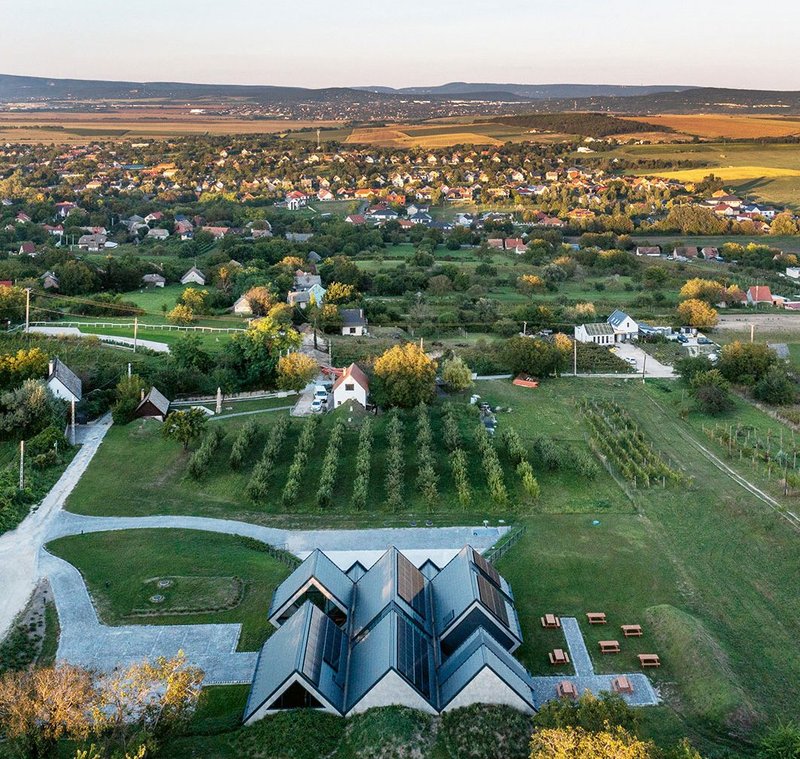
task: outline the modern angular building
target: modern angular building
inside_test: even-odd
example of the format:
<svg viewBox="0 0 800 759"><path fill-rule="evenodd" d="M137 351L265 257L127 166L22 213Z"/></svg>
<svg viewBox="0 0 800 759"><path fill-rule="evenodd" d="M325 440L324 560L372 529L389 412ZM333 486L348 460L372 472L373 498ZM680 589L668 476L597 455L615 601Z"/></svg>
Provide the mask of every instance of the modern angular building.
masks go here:
<svg viewBox="0 0 800 759"><path fill-rule="evenodd" d="M528 713L534 712L530 675L511 655L523 640L511 590L492 565L468 545L441 570L428 560L420 570L396 548L390 548L368 571L358 562L345 572L320 551L313 552L275 592L269 612L270 622L278 628L262 647L244 717L246 724L283 709L311 707L346 716L377 706L402 705L436 714L474 703L502 703Z"/></svg>

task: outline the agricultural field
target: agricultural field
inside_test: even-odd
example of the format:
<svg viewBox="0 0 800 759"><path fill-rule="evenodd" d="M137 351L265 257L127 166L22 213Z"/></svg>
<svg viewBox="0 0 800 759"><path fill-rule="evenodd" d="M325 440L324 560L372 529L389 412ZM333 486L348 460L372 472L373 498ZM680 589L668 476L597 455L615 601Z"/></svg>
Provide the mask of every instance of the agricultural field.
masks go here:
<svg viewBox="0 0 800 759"><path fill-rule="evenodd" d="M224 434L203 472L193 478L191 457L172 442L161 439L159 424L147 422L112 428L97 456L70 498L69 510L92 515L150 515L164 512L238 519L269 525L369 525L422 523L445 524L477 523L486 518L511 520L518 514L533 511L590 511L600 503L612 508L629 509L608 474L593 467L591 489L585 488L586 476L576 476L575 466L587 457L571 449L585 447L579 436L576 440L543 428L535 438L531 460L543 494L539 500L529 497L500 435L487 446L477 433L480 428L476 409L461 401L453 404L450 423L442 405L434 405L429 412L431 458L422 460L418 412L401 413L399 440L394 443L391 416L369 417L370 433L362 433L366 419L356 415L351 425L344 407L320 419L292 420L285 411L219 419L210 424ZM229 463L235 440L250 419L257 425L236 469ZM502 468L499 492L491 488L487 462L494 454ZM466 473L454 469L452 450L462 449ZM500 430L514 421L514 408L498 417ZM458 445L443 442L454 438L447 425L457 429ZM399 460L400 477L392 480L394 461ZM360 464L359 448L367 448L366 463ZM112 462L120 477L106 477ZM153 472L151 477L134 476L138 470ZM365 472L361 486L353 473ZM420 473L429 466L433 473L433 487L428 473ZM130 463L130 477L119 471ZM332 476L326 460L336 462ZM270 402L287 405L282 398Z"/></svg>
<svg viewBox="0 0 800 759"><path fill-rule="evenodd" d="M731 189L748 197L766 202L778 203L794 208L800 208L800 152L796 145L744 143L730 144L715 142L694 144L625 145L602 155L606 158L618 157L627 159L666 160L702 162L702 167L682 170L666 171L643 170L636 172L643 175L656 175L690 182L699 181L711 173L722 178Z"/></svg>
<svg viewBox="0 0 800 759"><path fill-rule="evenodd" d="M83 144L98 139L154 139L207 134L265 134L284 133L298 129L335 127L336 121L300 121L252 119L189 113L189 108L151 107L119 108L112 113L45 112L0 114L0 140L23 143Z"/></svg>
<svg viewBox="0 0 800 759"><path fill-rule="evenodd" d="M685 135L696 136L704 138L723 138L746 139L766 137L780 137L800 135L800 117L774 117L714 114L665 114L660 115L637 117L620 117L629 120L642 121L669 128Z"/></svg>

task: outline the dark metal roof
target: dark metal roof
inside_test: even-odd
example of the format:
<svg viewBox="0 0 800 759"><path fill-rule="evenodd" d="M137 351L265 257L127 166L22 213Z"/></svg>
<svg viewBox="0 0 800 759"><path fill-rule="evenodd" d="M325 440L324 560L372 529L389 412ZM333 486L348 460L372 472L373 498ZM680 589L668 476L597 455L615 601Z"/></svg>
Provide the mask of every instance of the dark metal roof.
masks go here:
<svg viewBox="0 0 800 759"><path fill-rule="evenodd" d="M52 363L52 368L48 377L48 382L54 379L58 380L76 399L76 401L80 401L82 396L82 383L79 377L59 359L55 358Z"/></svg>

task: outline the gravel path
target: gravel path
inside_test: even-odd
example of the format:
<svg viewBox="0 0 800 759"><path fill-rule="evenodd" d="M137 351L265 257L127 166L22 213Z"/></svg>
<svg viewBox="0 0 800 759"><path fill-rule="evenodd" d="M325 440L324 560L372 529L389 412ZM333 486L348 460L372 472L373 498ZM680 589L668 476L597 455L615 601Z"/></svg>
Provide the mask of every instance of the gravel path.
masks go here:
<svg viewBox="0 0 800 759"><path fill-rule="evenodd" d="M559 682L566 680L574 682L580 694L587 690L596 695L604 691L612 692L612 682L619 674L596 674L577 619L568 617L560 617L563 632L569 651L570 658L576 674L572 676L533 677L533 690L534 703L538 706L557 697L556 688ZM633 687L633 694L623 694L624 700L633 706L646 706L659 704L659 698L648 677L642 673L619 673L627 676Z"/></svg>
<svg viewBox="0 0 800 759"><path fill-rule="evenodd" d="M48 576L53 592L61 627L57 660L104 672L110 672L146 658L171 657L183 650L189 662L204 669L206 684L250 683L255 669L257 652L236 652L241 629L240 624L176 625L145 625L107 626L100 623L82 577L72 565L42 550L40 562L42 571Z"/></svg>
<svg viewBox="0 0 800 759"><path fill-rule="evenodd" d="M82 446L57 482L38 507L30 513L16 529L0 536L0 577L2 581L0 593L0 640L4 637L16 616L25 606L40 576L39 551L49 533L51 524L57 518L64 503L91 461L111 424L111 417L108 415L96 423L78 429L78 439L82 441Z"/></svg>

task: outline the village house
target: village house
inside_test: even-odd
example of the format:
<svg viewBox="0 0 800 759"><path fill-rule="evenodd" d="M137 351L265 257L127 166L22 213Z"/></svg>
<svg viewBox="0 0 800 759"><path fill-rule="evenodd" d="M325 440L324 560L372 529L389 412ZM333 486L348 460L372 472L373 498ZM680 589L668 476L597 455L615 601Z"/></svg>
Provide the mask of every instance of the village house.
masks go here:
<svg viewBox="0 0 800 759"><path fill-rule="evenodd" d="M773 305L773 297L769 287L767 286L751 286L747 291L746 295L747 301L747 305L755 307L762 304Z"/></svg>
<svg viewBox="0 0 800 759"><path fill-rule="evenodd" d="M78 241L78 245L79 249L91 252L95 252L102 251L107 246L107 238L105 234L87 234L81 236Z"/></svg>
<svg viewBox="0 0 800 759"><path fill-rule="evenodd" d="M234 303L232 309L233 313L242 316L253 316L253 311L252 306L244 293Z"/></svg>
<svg viewBox="0 0 800 759"><path fill-rule="evenodd" d="M305 193L295 190L288 193L285 198L285 204L287 209L291 211L296 211L306 207L308 202L308 197Z"/></svg>
<svg viewBox="0 0 800 759"><path fill-rule="evenodd" d="M627 342L638 338L639 330L638 323L625 313L619 310L615 310L607 319L607 323L611 326L614 331L616 342Z"/></svg>
<svg viewBox="0 0 800 759"><path fill-rule="evenodd" d="M48 375L46 383L51 392L57 397L68 402L80 402L82 395L82 383L79 377L59 359L55 358L48 363Z"/></svg>
<svg viewBox="0 0 800 759"><path fill-rule="evenodd" d="M360 336L367 334L367 320L362 309L341 309L340 314L342 321L341 335Z"/></svg>
<svg viewBox="0 0 800 759"><path fill-rule="evenodd" d="M25 242L21 243L19 250L19 255L24 255L28 256L35 257L37 253L35 244L29 240Z"/></svg>
<svg viewBox="0 0 800 759"><path fill-rule="evenodd" d="M165 240L169 237L169 231L165 229L157 228L150 228L146 236L148 239Z"/></svg>
<svg viewBox="0 0 800 759"><path fill-rule="evenodd" d="M182 285L193 284L204 286L206 282L206 276L195 266L193 266L182 276L180 281Z"/></svg>
<svg viewBox="0 0 800 759"><path fill-rule="evenodd" d="M334 408L338 407L347 402L352 401L357 402L366 409L369 392L369 382L367 376L357 364L353 363L342 371L342 373L334 383L332 391Z"/></svg>
<svg viewBox="0 0 800 759"><path fill-rule="evenodd" d="M661 256L661 250L660 246L641 246L637 247L635 252L637 256L657 257Z"/></svg>
<svg viewBox="0 0 800 759"><path fill-rule="evenodd" d="M59 290L59 280L56 274L52 271L47 271L40 277L42 284L43 289L48 290Z"/></svg>

